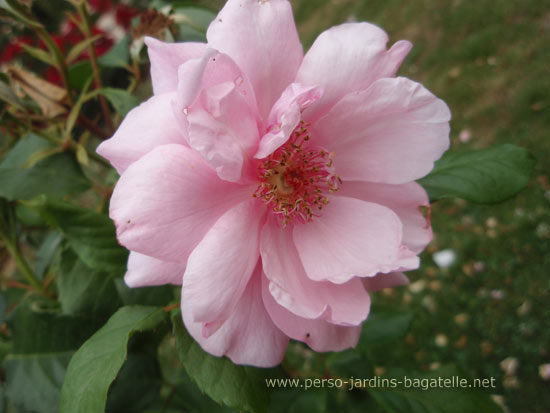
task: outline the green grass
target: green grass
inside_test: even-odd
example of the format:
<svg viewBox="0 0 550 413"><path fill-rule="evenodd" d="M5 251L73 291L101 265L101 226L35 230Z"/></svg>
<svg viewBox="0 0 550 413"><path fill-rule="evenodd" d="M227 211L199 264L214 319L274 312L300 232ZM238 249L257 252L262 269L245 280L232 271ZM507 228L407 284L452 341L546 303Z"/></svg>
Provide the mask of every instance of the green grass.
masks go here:
<svg viewBox="0 0 550 413"><path fill-rule="evenodd" d="M504 396L505 404L514 412L547 412L550 405L549 383L538 377L538 365L550 362L550 162L550 60L550 0L462 1L425 0L421 1L391 0L292 0L299 32L306 50L322 30L349 20L368 21L385 28L392 43L400 39L409 39L415 46L398 74L421 82L447 102L452 112L452 150L484 148L494 144L513 143L528 148L538 160L534 176L529 186L516 198L497 206L479 206L457 200L449 200L432 205L432 217L435 239L423 256L423 268L410 274L411 281L426 280L426 288L414 295L406 288L377 296L375 300L413 309L416 314L410 334L403 343L396 343L389 359L381 359L381 366L404 366L428 368L435 363L457 363L474 377L495 377L498 385L496 393ZM431 259L432 252L448 248L455 250L458 258L454 266L446 270L439 269ZM518 358L519 366L514 379L506 378L499 362L508 357ZM457 138L463 129L471 132L471 140L464 144ZM449 339L447 346L437 346L435 338L440 333ZM467 319L462 325L454 320L458 314ZM501 299L494 299L491 293L503 295ZM212 1L212 5L219 7L224 2Z"/></svg>

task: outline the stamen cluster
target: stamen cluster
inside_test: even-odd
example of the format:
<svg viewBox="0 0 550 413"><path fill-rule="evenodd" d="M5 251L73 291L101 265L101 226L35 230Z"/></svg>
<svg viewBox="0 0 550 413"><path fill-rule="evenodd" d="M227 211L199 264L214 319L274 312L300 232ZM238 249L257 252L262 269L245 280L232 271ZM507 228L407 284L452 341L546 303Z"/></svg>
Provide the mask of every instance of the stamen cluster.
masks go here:
<svg viewBox="0 0 550 413"><path fill-rule="evenodd" d="M287 143L279 148L261 162L259 169L260 184L252 196L264 200L270 210L279 217L284 226L297 219L300 223L306 223L319 216L322 210L329 202L328 193L337 192L342 181L335 173L333 166L333 155L324 149L315 147L309 144L310 138L307 128L309 125L302 120L300 124L293 132Z"/></svg>

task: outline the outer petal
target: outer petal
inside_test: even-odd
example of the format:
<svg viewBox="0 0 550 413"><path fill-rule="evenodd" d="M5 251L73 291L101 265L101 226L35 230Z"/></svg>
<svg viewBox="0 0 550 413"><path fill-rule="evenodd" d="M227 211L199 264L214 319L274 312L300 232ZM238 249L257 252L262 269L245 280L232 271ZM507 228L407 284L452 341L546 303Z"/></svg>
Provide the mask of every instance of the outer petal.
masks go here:
<svg viewBox="0 0 550 413"><path fill-rule="evenodd" d="M294 79L303 56L302 48L298 38L290 3L286 0L272 0L268 1L248 0L229 0L208 29L207 36L209 45L218 50L231 56L252 82L262 117L266 118L271 108L283 91Z"/></svg>
<svg viewBox="0 0 550 413"><path fill-rule="evenodd" d="M384 206L344 197L333 197L320 218L304 225L295 225L294 230L294 241L307 274L312 279L318 281L328 280L335 283L345 283L355 276L366 277L373 276L380 272L386 273L403 268L413 269L418 267L420 261L402 243L402 225L396 214Z"/></svg>
<svg viewBox="0 0 550 413"><path fill-rule="evenodd" d="M312 281L306 274L292 238L292 227L280 228L273 216L264 227L262 231L260 248L264 273L270 281L269 290L271 294L279 304L300 317L312 319L322 319L335 324L346 325L357 325L363 322L369 313L370 303L369 297L362 285L360 279L355 278L344 284L335 284L328 282L320 282Z"/></svg>
<svg viewBox="0 0 550 413"><path fill-rule="evenodd" d="M264 221L265 213L256 200L252 199L233 208L224 214L214 225L190 255L182 287L182 299L187 311L195 322L213 323L214 329L207 325L208 335L213 333L232 313L239 301L257 264L259 256L259 242L260 228Z"/></svg>
<svg viewBox="0 0 550 413"><path fill-rule="evenodd" d="M372 292L387 288L390 288L399 286L408 285L409 281L407 277L403 273L397 272L393 272L388 274L379 274L373 277L363 278L363 284L367 291Z"/></svg>
<svg viewBox="0 0 550 413"><path fill-rule="evenodd" d="M316 40L304 58L297 75L296 81L307 85L319 85L323 87L325 92L322 98L306 112L306 119L314 121L324 114L343 97L350 92L365 89L377 79L394 76L401 63L412 47L408 41L397 41L390 50L386 50L386 45L388 38L385 32L377 26L367 23L347 23L332 28L322 33Z"/></svg>
<svg viewBox="0 0 550 413"><path fill-rule="evenodd" d="M438 159L449 146L449 129L450 111L445 103L437 98L421 85L406 78L379 79L366 90L348 95L332 108L330 112L314 126L315 142L328 148L335 153L335 168L344 180L359 180L397 184L413 181L426 175L433 167L434 161Z"/></svg>
<svg viewBox="0 0 550 413"><path fill-rule="evenodd" d="M261 292L261 264L258 264L254 273L234 312L218 331L206 339L203 335L203 325L193 321L193 315L189 312L184 300L182 300L182 317L188 331L201 346L206 351L217 356L227 355L236 364L247 364L262 367L273 367L282 361L288 342L288 338L275 325L267 313L263 303Z"/></svg>
<svg viewBox="0 0 550 413"><path fill-rule="evenodd" d="M185 264L163 261L141 254L131 251L129 257L127 267L127 271L124 278L126 284L132 288L136 287L151 286L169 284L181 285L183 276L185 269Z"/></svg>
<svg viewBox="0 0 550 413"><path fill-rule="evenodd" d="M295 83L293 83L286 89L277 101L271 111L267 123L269 127L268 133L263 136L260 142L258 150L254 157L261 159L269 155L286 142L300 122L302 111L319 99L322 94L322 88L314 86L305 86Z"/></svg>
<svg viewBox="0 0 550 413"><path fill-rule="evenodd" d="M173 93L154 96L129 112L112 138L101 143L97 149L97 153L108 159L118 172L122 174L128 166L158 146L173 143L186 144L172 111L171 100L175 97Z"/></svg>
<svg viewBox="0 0 550 413"><path fill-rule="evenodd" d="M426 192L420 185L415 182L411 182L404 184L394 185L355 181L347 181L341 188L338 194L344 196L351 197L383 205L391 209L397 214L401 221L403 226L403 243L414 253L420 253L432 239L432 232L429 220L425 218L419 208L421 206L429 207L429 200Z"/></svg>
<svg viewBox="0 0 550 413"><path fill-rule="evenodd" d="M151 37L145 37L145 44L147 45L149 57L151 64L151 74L153 90L155 95L175 91L177 87L177 71L179 66L189 60L200 57L206 51L206 44L189 42L179 43L166 43Z"/></svg>
<svg viewBox="0 0 550 413"><path fill-rule="evenodd" d="M320 319L315 320L302 318L289 311L277 303L269 291L268 280L264 278L262 282L262 295L265 306L269 315L277 327L289 337L305 343L314 350L319 352L336 351L341 351L356 346L360 336L362 326L345 327L332 324Z"/></svg>
<svg viewBox="0 0 550 413"><path fill-rule="evenodd" d="M130 166L118 181L111 199L110 216L115 222L119 242L131 250L163 260L185 263L191 252L221 215L233 206L243 201L250 194L247 188L219 180L215 173L200 156L187 147L180 145L165 145L157 148Z"/></svg>

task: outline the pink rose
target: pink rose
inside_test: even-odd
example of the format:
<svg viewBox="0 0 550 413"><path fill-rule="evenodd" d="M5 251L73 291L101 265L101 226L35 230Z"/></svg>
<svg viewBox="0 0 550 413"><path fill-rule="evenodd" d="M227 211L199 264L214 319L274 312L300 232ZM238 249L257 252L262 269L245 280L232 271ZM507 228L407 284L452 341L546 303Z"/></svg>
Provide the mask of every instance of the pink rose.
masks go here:
<svg viewBox="0 0 550 413"><path fill-rule="evenodd" d="M306 343L316 351L339 351L356 345L370 306L369 292L409 282L401 271L419 268L419 254L431 239L431 228L418 206L428 206L427 194L415 181L427 174L449 145L449 111L446 105L418 83L394 75L412 45L402 40L386 50L387 36L380 28L368 23L346 23L323 32L304 57L288 0L230 0L207 30L208 44L192 43L167 44L148 37L154 96L129 113L114 136L100 145L97 152L109 160L121 175L111 199L110 216L115 221L119 242L131 251L125 281L131 287L171 283L182 286L181 312L188 331L206 351L218 356L226 355L239 365L274 366L282 360L289 337Z"/></svg>

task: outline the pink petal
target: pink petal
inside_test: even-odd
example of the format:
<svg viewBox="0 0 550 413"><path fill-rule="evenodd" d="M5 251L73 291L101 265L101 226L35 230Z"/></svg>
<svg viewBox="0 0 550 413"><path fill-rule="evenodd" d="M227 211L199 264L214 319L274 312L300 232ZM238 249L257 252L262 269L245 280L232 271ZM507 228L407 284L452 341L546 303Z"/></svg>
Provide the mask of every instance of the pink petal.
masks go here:
<svg viewBox="0 0 550 413"><path fill-rule="evenodd" d="M167 144L176 143L186 145L185 141L173 115L171 104L174 94L170 93L154 96L129 112L116 132L113 137L101 143L97 149L97 153L110 161L120 175L124 172L128 166L158 146Z"/></svg>
<svg viewBox="0 0 550 413"><path fill-rule="evenodd" d="M173 102L173 107L176 118L186 120L186 113L190 105L193 104L198 97L203 87L203 80L206 68L209 63L213 61L219 53L213 49L207 48L202 58L192 59L180 66L177 73L177 90L176 97Z"/></svg>
<svg viewBox="0 0 550 413"><path fill-rule="evenodd" d="M342 179L400 184L421 178L433 168L434 161L438 159L449 146L449 127L450 113L446 104L437 98L421 85L406 78L379 79L366 90L348 95L333 107L331 111L315 125L311 133L317 144L328 147L334 154L335 168Z"/></svg>
<svg viewBox="0 0 550 413"><path fill-rule="evenodd" d="M120 178L111 197L110 216L115 222L119 242L129 249L162 260L185 263L191 252L221 215L230 208L246 199L250 194L250 190L245 187L221 181L200 156L185 146L172 144L160 146L130 166Z"/></svg>
<svg viewBox="0 0 550 413"><path fill-rule="evenodd" d="M424 216L420 210L420 206L424 206L429 208L429 200L425 190L420 185L415 182L411 182L404 184L394 185L357 181L347 181L341 188L338 194L344 196L351 197L386 206L396 213L402 222L403 228L403 243L413 252L418 254L425 248L432 238L432 232L430 222Z"/></svg>
<svg viewBox="0 0 550 413"><path fill-rule="evenodd" d="M128 258L127 271L124 278L126 284L132 288L136 287L153 286L167 284L181 285L183 276L185 269L185 264L164 261L131 251Z"/></svg>
<svg viewBox="0 0 550 413"><path fill-rule="evenodd" d="M324 96L306 112L307 121L314 121L324 114L328 112L333 105L350 92L365 89L377 79L394 76L401 63L412 47L408 41L397 41L390 50L385 49L388 38L385 32L377 26L367 23L349 23L333 27L321 34L316 40L304 58L297 75L296 81L308 85L321 85L324 89Z"/></svg>
<svg viewBox="0 0 550 413"><path fill-rule="evenodd" d="M346 325L357 325L363 322L369 313L370 303L369 297L358 278L354 278L343 284L335 284L328 282L320 282L312 281L306 274L293 241L291 227L280 228L272 216L262 230L260 248L264 272L269 281L269 292L279 304L298 316L310 319L322 319L335 324Z"/></svg>
<svg viewBox="0 0 550 413"><path fill-rule="evenodd" d="M179 43L166 43L158 40L152 37L145 37L145 44L147 45L149 57L151 64L151 77L153 89L155 95L175 91L177 87L177 71L179 66L189 60L197 58L203 55L206 49L206 44L189 42Z"/></svg>
<svg viewBox="0 0 550 413"><path fill-rule="evenodd" d="M203 58L190 61L180 67L179 74L178 95L174 102L174 112L183 127L183 132L188 138L190 145L201 154L216 170L221 179L235 182L241 179L243 168L248 167L248 160L256 150L259 138L259 121L254 94L251 84L230 57L209 49Z"/></svg>
<svg viewBox="0 0 550 413"><path fill-rule="evenodd" d="M380 272L386 273L405 267L411 269L418 267L419 261L402 243L402 225L396 214L386 207L376 204L345 197L333 197L321 216L306 224L294 226L294 241L300 257L309 278L316 281L327 280L336 283L345 283L355 276L364 277L373 276Z"/></svg>
<svg viewBox="0 0 550 413"><path fill-rule="evenodd" d="M391 288L399 286L408 285L409 281L407 277L402 273L398 272L394 272L386 274L381 273L373 277L368 277L362 279L364 286L368 292L372 292L381 290L387 288Z"/></svg>
<svg viewBox="0 0 550 413"><path fill-rule="evenodd" d="M289 339L276 327L266 311L263 303L261 289L261 267L259 263L252 277L238 304L230 317L216 332L207 338L203 337L203 324L193 321L193 315L189 312L184 300L182 298L182 317L188 331L204 350L216 356L228 356L234 363L252 365L260 367L273 367L282 361Z"/></svg>
<svg viewBox="0 0 550 413"><path fill-rule="evenodd" d="M266 310L277 327L285 334L291 338L306 343L309 347L318 352L337 351L341 351L356 346L359 341L362 325L349 327L335 325L321 319L308 319L302 318L289 311L277 303L269 291L268 281L265 277L262 281L262 295Z"/></svg>
<svg viewBox="0 0 550 413"><path fill-rule="evenodd" d="M227 130L226 125L216 120L205 111L201 110L193 111L188 117L189 127L190 145L215 169L220 179L232 182L237 182L241 180L245 159L242 148L239 145L233 134Z"/></svg>
<svg viewBox="0 0 550 413"><path fill-rule="evenodd" d="M178 68L178 81L176 107L179 111L184 111L196 101L203 89L207 89L213 86L230 81L235 83L235 87L241 95L245 96L248 103L251 107L257 107L252 86L248 78L231 57L208 47L201 58L190 60Z"/></svg>
<svg viewBox="0 0 550 413"><path fill-rule="evenodd" d="M263 136L260 142L259 148L254 157L260 159L266 157L286 142L301 120L301 113L314 102L319 99L322 94L322 89L315 86L304 86L297 83L292 83L283 93L271 110L267 123L269 127L268 133Z"/></svg>
<svg viewBox="0 0 550 413"><path fill-rule="evenodd" d="M255 0L229 0L208 29L207 36L209 45L218 50L231 56L251 81L254 88L261 115L265 120L271 108L284 90L294 79L303 54L294 23L290 1L284 0L261 1Z"/></svg>
<svg viewBox="0 0 550 413"><path fill-rule="evenodd" d="M265 212L259 203L252 199L234 207L225 213L213 226L193 251L189 258L182 287L182 298L187 311L194 322L210 323L215 322L217 329L232 314L240 299L258 262L260 229L264 222Z"/></svg>
<svg viewBox="0 0 550 413"><path fill-rule="evenodd" d="M257 116L245 99L236 88L235 82L225 82L211 87L204 91L204 106L197 106L190 109L188 114L189 130L189 144L196 150L215 168L220 178L226 180L234 182L240 181L245 167L250 161L252 154L256 151L259 135L257 120Z"/></svg>

